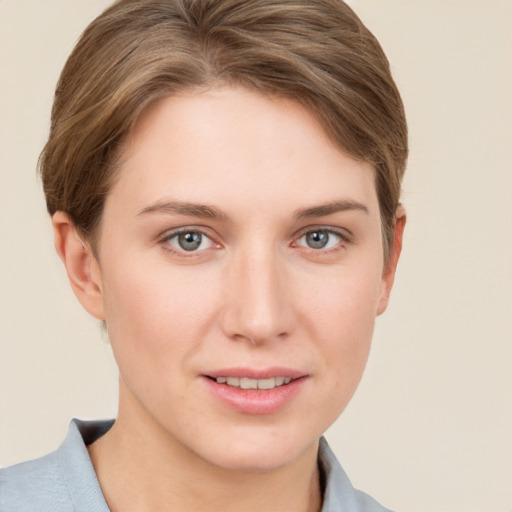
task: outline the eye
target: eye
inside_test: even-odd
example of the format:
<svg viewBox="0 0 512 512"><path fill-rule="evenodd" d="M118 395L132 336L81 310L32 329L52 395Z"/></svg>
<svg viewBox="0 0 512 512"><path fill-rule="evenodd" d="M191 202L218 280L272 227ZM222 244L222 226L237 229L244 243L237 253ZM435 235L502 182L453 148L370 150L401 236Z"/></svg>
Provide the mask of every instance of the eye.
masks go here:
<svg viewBox="0 0 512 512"><path fill-rule="evenodd" d="M301 236L298 241L298 245L312 249L319 250L331 249L337 246L344 238L339 234L331 230L323 229L318 229L309 231Z"/></svg>
<svg viewBox="0 0 512 512"><path fill-rule="evenodd" d="M206 235L200 231L194 230L184 230L170 235L164 241L166 242L174 248L180 251L191 252L198 252L209 248L213 246L212 240Z"/></svg>

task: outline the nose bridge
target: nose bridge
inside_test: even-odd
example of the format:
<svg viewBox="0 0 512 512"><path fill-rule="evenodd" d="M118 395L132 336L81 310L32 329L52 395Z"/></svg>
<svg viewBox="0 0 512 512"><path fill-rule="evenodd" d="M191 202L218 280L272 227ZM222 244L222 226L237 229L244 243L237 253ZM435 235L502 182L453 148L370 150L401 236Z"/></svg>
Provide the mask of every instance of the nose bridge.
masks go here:
<svg viewBox="0 0 512 512"><path fill-rule="evenodd" d="M284 265L276 251L269 245L265 245L256 249L240 251L234 258L230 265L227 290L228 294L223 313L224 330L230 337L244 338L256 343L277 339L284 336L290 332L292 324L291 317L291 306L289 302Z"/></svg>

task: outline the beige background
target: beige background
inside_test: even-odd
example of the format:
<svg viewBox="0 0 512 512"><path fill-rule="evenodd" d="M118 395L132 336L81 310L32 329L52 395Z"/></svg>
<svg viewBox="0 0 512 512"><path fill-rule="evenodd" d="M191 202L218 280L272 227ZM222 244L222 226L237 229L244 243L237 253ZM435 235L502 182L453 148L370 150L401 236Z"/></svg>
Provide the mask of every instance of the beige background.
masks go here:
<svg viewBox="0 0 512 512"><path fill-rule="evenodd" d="M508 0L352 0L352 6L379 37L389 56L408 111L412 149L403 198L409 214L405 247L391 307L378 322L373 351L363 383L349 408L327 435L353 482L395 510L423 512L512 512L512 2ZM71 417L94 418L114 416L116 407L116 370L97 324L83 313L68 287L63 269L53 252L50 228L34 166L47 132L52 93L59 72L82 28L109 2L102 0L0 0L0 466L43 454L59 445Z"/></svg>

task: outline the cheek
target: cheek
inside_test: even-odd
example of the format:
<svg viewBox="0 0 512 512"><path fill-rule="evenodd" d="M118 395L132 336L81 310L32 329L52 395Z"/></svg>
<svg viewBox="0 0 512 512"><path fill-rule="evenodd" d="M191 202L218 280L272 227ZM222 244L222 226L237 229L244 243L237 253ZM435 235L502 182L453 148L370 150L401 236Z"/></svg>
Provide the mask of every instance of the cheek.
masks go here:
<svg viewBox="0 0 512 512"><path fill-rule="evenodd" d="M347 332L372 331L374 320L376 316L381 293L381 272L378 265L359 262L359 264L346 265L333 271L329 270L323 274L310 275L302 288L304 292L302 296L303 303L302 310L311 312L311 317L318 319L318 324L334 332L342 330Z"/></svg>
<svg viewBox="0 0 512 512"><path fill-rule="evenodd" d="M104 285L104 296L107 324L114 351L118 344L122 343L122 350L118 350L117 358L131 359L157 359L165 353L177 354L195 351L214 316L213 308L217 302L214 281L195 269L176 269L169 265L150 265L136 260L132 261L125 259L118 262L104 274L109 276ZM170 358L160 358L158 364L163 364ZM209 279L209 286L204 286L205 279Z"/></svg>
<svg viewBox="0 0 512 512"><path fill-rule="evenodd" d="M373 265L363 268L347 267L340 270L337 275L323 281L323 286L312 293L309 299L304 298L305 303L302 308L305 316L305 324L310 331L309 337L317 341L318 347L329 373L334 373L336 381L343 380L346 385L350 380L357 385L365 366L370 348L380 296L381 284L380 272Z"/></svg>

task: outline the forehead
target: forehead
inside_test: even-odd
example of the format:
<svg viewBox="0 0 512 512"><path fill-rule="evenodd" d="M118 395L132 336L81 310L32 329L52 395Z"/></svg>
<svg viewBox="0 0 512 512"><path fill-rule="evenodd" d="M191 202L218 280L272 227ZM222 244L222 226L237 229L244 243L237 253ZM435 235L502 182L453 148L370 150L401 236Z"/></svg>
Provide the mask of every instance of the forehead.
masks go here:
<svg viewBox="0 0 512 512"><path fill-rule="evenodd" d="M355 160L333 143L313 114L297 102L287 99L266 96L246 89L225 87L201 92L188 92L166 98L149 108L138 121L123 148L121 171L110 195L123 195L136 208L144 207L146 203L171 195L187 201L216 202L227 208L258 203L264 210L267 203L287 204L324 202L344 197L366 203L370 209L377 207L374 172L371 164Z"/></svg>

